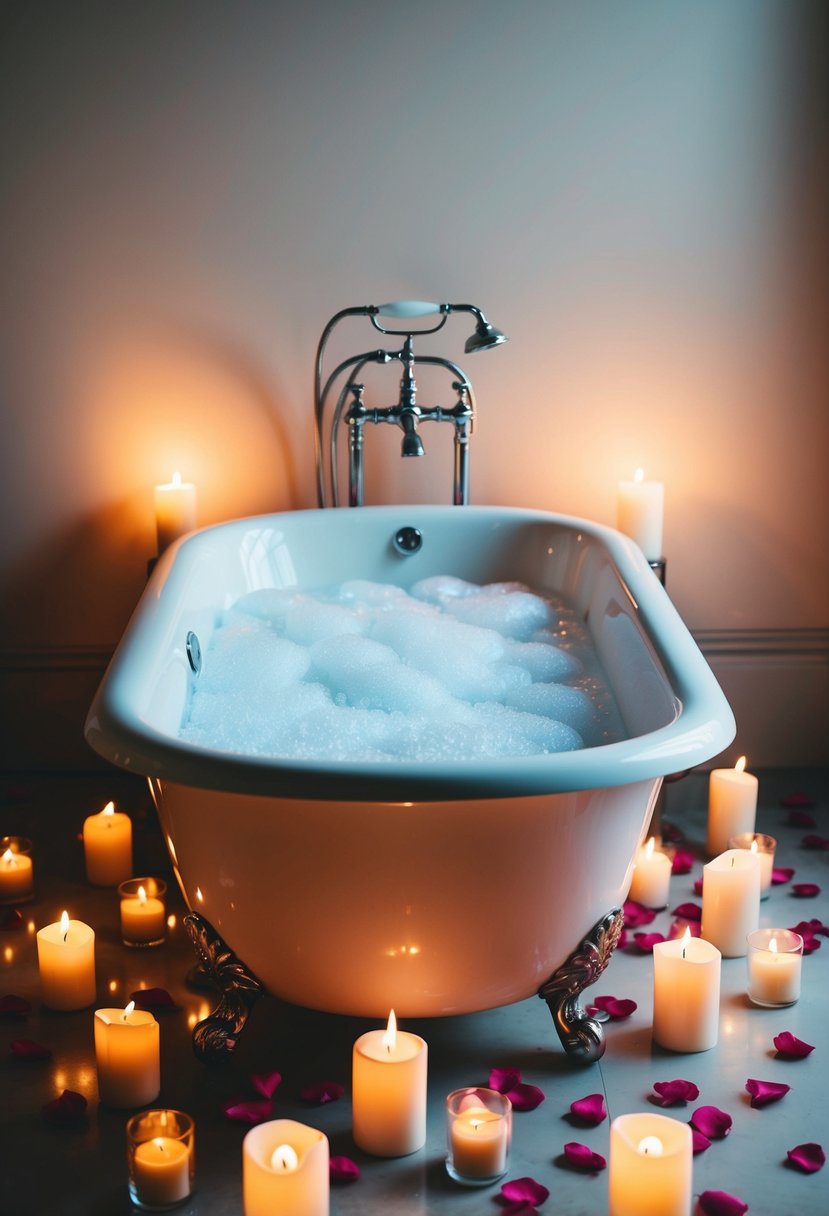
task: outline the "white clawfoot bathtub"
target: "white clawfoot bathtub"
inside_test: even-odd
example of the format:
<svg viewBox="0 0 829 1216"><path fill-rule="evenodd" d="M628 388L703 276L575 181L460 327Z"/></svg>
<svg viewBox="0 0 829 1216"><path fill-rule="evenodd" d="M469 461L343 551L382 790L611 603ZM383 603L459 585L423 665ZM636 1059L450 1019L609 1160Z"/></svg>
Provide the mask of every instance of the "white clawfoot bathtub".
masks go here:
<svg viewBox="0 0 829 1216"><path fill-rule="evenodd" d="M664 776L707 762L734 738L733 716L708 666L637 546L613 530L570 517L506 508L398 506L274 514L204 529L179 542L160 559L90 709L85 734L93 748L115 764L148 777L178 879L189 907L205 918L273 995L310 1008L373 1017L446 1015L494 1007L534 995L608 912L621 906L628 890L633 860ZM221 611L247 592L270 587L311 590L353 579L408 585L441 573L480 583L515 580L567 599L588 627L626 727L625 741L551 755L456 763L291 761L209 751L177 737L194 680L185 640L195 632L205 652ZM419 551L402 556L391 542L401 527L418 528L423 540Z"/></svg>

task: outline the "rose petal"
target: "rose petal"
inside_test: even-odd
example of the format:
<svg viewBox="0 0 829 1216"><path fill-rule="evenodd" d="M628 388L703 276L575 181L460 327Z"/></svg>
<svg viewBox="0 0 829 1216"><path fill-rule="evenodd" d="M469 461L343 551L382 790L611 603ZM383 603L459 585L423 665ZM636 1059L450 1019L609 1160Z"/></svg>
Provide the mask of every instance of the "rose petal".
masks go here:
<svg viewBox="0 0 829 1216"><path fill-rule="evenodd" d="M708 1105L697 1108L690 1120L691 1126L711 1140L721 1139L729 1134L733 1122L732 1117L725 1112L713 1106Z"/></svg>
<svg viewBox="0 0 829 1216"><path fill-rule="evenodd" d="M791 867L777 867L772 870L771 882L775 885L780 885L790 881L795 873L795 869Z"/></svg>
<svg viewBox="0 0 829 1216"><path fill-rule="evenodd" d="M675 940L685 935L687 930L691 937L701 937L701 923L698 921L693 922L678 918L672 922L669 931L669 940Z"/></svg>
<svg viewBox="0 0 829 1216"><path fill-rule="evenodd" d="M23 928L24 921L23 916L19 909L11 908L2 908L0 911L0 929L10 931L17 931Z"/></svg>
<svg viewBox="0 0 829 1216"><path fill-rule="evenodd" d="M623 911L623 919L626 926L633 928L650 923L655 919L656 911L645 907L641 904L632 900L628 900L624 902Z"/></svg>
<svg viewBox="0 0 829 1216"><path fill-rule="evenodd" d="M741 1216L748 1211L748 1204L738 1197L722 1191L703 1191L699 1197L699 1206L707 1216Z"/></svg>
<svg viewBox="0 0 829 1216"><path fill-rule="evenodd" d="M791 1089L789 1085L750 1078L746 1081L745 1088L751 1096L751 1107L759 1109L773 1102L780 1100Z"/></svg>
<svg viewBox="0 0 829 1216"><path fill-rule="evenodd" d="M790 894L799 898L811 898L815 897L821 893L821 889L819 885L815 883L799 883L792 886Z"/></svg>
<svg viewBox="0 0 829 1216"><path fill-rule="evenodd" d="M576 1142L565 1143L563 1150L567 1163L574 1168L586 1171L595 1172L606 1168L607 1163L605 1158L592 1150L586 1145Z"/></svg>
<svg viewBox="0 0 829 1216"><path fill-rule="evenodd" d="M824 1150L819 1144L812 1142L799 1145L793 1149L787 1151L787 1157L793 1164L806 1173L814 1173L821 1169L825 1163L826 1157Z"/></svg>
<svg viewBox="0 0 829 1216"><path fill-rule="evenodd" d="M660 933L648 933L638 932L633 935L635 944L642 953L652 953L654 945L666 941L664 935Z"/></svg>
<svg viewBox="0 0 829 1216"><path fill-rule="evenodd" d="M51 1057L53 1053L50 1048L29 1039L16 1039L11 1042L10 1047L13 1054L18 1058L30 1061L47 1059Z"/></svg>
<svg viewBox="0 0 829 1216"><path fill-rule="evenodd" d="M804 811L792 810L786 819L786 823L791 826L814 828L817 826L814 816Z"/></svg>
<svg viewBox="0 0 829 1216"><path fill-rule="evenodd" d="M603 1094L595 1093L573 1102L570 1106L571 1112L584 1123L593 1126L598 1125L607 1117L607 1113Z"/></svg>
<svg viewBox="0 0 829 1216"><path fill-rule="evenodd" d="M670 822L663 820L661 826L661 835L663 841L678 844L684 839L682 831Z"/></svg>
<svg viewBox="0 0 829 1216"><path fill-rule="evenodd" d="M629 1017L638 1007L636 1002L631 999L619 998L607 995L594 997L593 1007L607 1013L611 1020L619 1020Z"/></svg>
<svg viewBox="0 0 829 1216"><path fill-rule="evenodd" d="M680 1079L670 1081L654 1083L653 1088L660 1095L661 1105L666 1106L674 1105L691 1100L696 1100L699 1096L699 1087L691 1081Z"/></svg>
<svg viewBox="0 0 829 1216"><path fill-rule="evenodd" d="M21 1018L25 1018L31 1011L31 1004L26 1000L14 994L8 994L0 998L0 1017L4 1017L12 1019Z"/></svg>
<svg viewBox="0 0 829 1216"><path fill-rule="evenodd" d="M501 1187L501 1194L508 1200L515 1202L525 1202L537 1207L546 1201L550 1193L548 1188L530 1177L523 1177L518 1179L508 1181Z"/></svg>
<svg viewBox="0 0 829 1216"><path fill-rule="evenodd" d="M807 793L802 791L797 791L781 798L781 804L787 808L796 808L811 807L815 805L815 801L813 797Z"/></svg>
<svg viewBox="0 0 829 1216"><path fill-rule="evenodd" d="M80 1121L86 1116L87 1100L85 1096L74 1091L64 1090L59 1097L45 1104L42 1108L42 1114L50 1122L56 1125L65 1125Z"/></svg>
<svg viewBox="0 0 829 1216"><path fill-rule="evenodd" d="M256 1125L269 1119L272 1113L273 1105L272 1100L250 1100L238 1102L232 1102L225 1105L223 1109L226 1116L232 1120L252 1125Z"/></svg>
<svg viewBox="0 0 829 1216"><path fill-rule="evenodd" d="M282 1077L280 1073L276 1071L260 1074L254 1074L250 1076L250 1081L254 1089L266 1099L271 1099L281 1083Z"/></svg>
<svg viewBox="0 0 829 1216"><path fill-rule="evenodd" d="M330 1158L329 1165L329 1174L331 1182L338 1183L352 1182L358 1180L361 1174L360 1167L351 1159L345 1156L335 1156Z"/></svg>
<svg viewBox="0 0 829 1216"><path fill-rule="evenodd" d="M779 1055L785 1058L795 1059L804 1058L814 1050L814 1046L798 1038L791 1032L781 1032L772 1040Z"/></svg>
<svg viewBox="0 0 829 1216"><path fill-rule="evenodd" d="M807 923L813 933L829 937L829 927L817 918L812 918Z"/></svg>
<svg viewBox="0 0 829 1216"><path fill-rule="evenodd" d="M805 836L801 840L801 846L806 849L821 850L829 849L829 839L818 836L820 835L810 834Z"/></svg>
<svg viewBox="0 0 829 1216"><path fill-rule="evenodd" d="M803 940L803 954L807 955L821 948L822 944L807 924L801 922L799 926L792 926L791 931L801 936Z"/></svg>
<svg viewBox="0 0 829 1216"><path fill-rule="evenodd" d="M490 1070L489 1079L489 1088L505 1094L511 1089L515 1088L521 1082L521 1072L516 1069L494 1068Z"/></svg>
<svg viewBox="0 0 829 1216"><path fill-rule="evenodd" d="M526 1083L522 1083L505 1092L515 1111L526 1111L533 1110L545 1100L545 1096L542 1090L535 1086Z"/></svg>
<svg viewBox="0 0 829 1216"><path fill-rule="evenodd" d="M688 902L679 905L672 911L670 915L694 922L701 922L702 910L700 906L692 902Z"/></svg>
<svg viewBox="0 0 829 1216"><path fill-rule="evenodd" d="M694 854L686 850L678 850L673 859L672 866L672 873L675 875L683 875L689 873L692 869L695 862Z"/></svg>
<svg viewBox="0 0 829 1216"><path fill-rule="evenodd" d="M158 987L140 989L130 994L130 1000L134 1001L136 1010L155 1012L178 1009L177 1005L170 994L166 989Z"/></svg>
<svg viewBox="0 0 829 1216"><path fill-rule="evenodd" d="M345 1092L344 1088L340 1083L333 1081L322 1081L303 1087L300 1091L301 1100L320 1105L326 1104L340 1099Z"/></svg>
<svg viewBox="0 0 829 1216"><path fill-rule="evenodd" d="M698 1154L705 1151L711 1147L711 1140L696 1129L692 1127L692 1151L694 1155Z"/></svg>
<svg viewBox="0 0 829 1216"><path fill-rule="evenodd" d="M696 879L693 885L694 893L698 896L702 896L703 890L703 878L701 877Z"/></svg>
<svg viewBox="0 0 829 1216"><path fill-rule="evenodd" d="M625 949L628 943L628 930L623 927L620 932L617 943L617 948L621 950Z"/></svg>

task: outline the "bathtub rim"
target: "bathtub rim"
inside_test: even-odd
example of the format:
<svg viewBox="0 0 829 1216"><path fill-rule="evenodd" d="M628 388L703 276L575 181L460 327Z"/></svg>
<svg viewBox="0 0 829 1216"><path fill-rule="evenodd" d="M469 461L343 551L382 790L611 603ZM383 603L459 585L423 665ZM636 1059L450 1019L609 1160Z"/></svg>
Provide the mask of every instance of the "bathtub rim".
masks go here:
<svg viewBox="0 0 829 1216"><path fill-rule="evenodd" d="M570 752L528 757L421 764L403 760L380 762L282 759L218 752L170 736L149 725L134 708L128 694L128 669L137 621L161 595L187 545L199 537L235 526L250 527L333 512L335 508L269 513L212 525L177 540L160 558L111 659L86 718L84 732L87 742L102 758L132 773L195 787L293 798L401 802L401 789L410 801L458 801L470 798L500 798L553 793L629 783L689 770L719 754L733 739L737 729L729 704L691 635L638 546L615 529L574 516L515 507L485 506L450 507L416 504L358 508L360 513L388 520L390 528L412 512L434 520L447 513L462 512L515 522L544 523L585 534L606 547L623 587L668 678L679 709L675 718L664 726L621 742Z"/></svg>

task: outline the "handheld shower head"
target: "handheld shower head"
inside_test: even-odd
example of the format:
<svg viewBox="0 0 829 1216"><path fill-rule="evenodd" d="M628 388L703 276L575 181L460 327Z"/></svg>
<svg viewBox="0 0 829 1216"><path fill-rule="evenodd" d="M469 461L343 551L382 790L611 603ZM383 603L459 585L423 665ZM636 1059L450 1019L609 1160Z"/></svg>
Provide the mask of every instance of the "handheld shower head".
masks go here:
<svg viewBox="0 0 829 1216"><path fill-rule="evenodd" d="M466 341L464 349L467 354L490 349L507 341L506 335L487 322L481 314L474 332Z"/></svg>

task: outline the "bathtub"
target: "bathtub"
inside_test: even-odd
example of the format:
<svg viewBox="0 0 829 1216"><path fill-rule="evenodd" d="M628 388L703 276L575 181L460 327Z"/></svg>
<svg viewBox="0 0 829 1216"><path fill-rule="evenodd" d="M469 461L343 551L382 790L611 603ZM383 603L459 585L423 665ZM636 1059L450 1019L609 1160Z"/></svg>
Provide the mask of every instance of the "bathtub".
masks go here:
<svg viewBox="0 0 829 1216"><path fill-rule="evenodd" d="M84 729L90 746L114 764L148 778L176 875L204 948L250 976L249 989L315 1009L374 1018L449 1015L501 1006L540 992L565 1022L580 989L602 970L617 939L635 851L643 838L664 776L705 763L729 744L736 728L726 700L670 600L636 545L611 529L569 517L514 508L397 506L275 514L231 522L192 533L161 556L97 693ZM177 738L198 667L194 634L204 655L220 612L245 593L264 587L315 589L355 578L409 585L427 576L448 573L479 583L514 579L566 598L587 624L627 730L624 741L557 754L482 762L300 762L211 752ZM415 539L407 551L394 543L403 528Z"/></svg>

